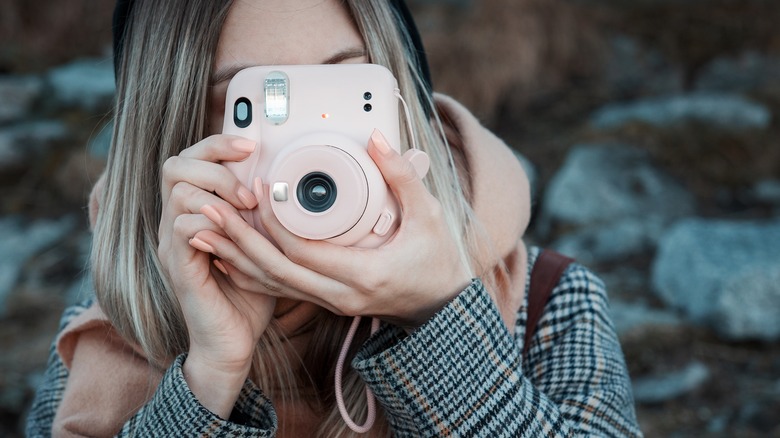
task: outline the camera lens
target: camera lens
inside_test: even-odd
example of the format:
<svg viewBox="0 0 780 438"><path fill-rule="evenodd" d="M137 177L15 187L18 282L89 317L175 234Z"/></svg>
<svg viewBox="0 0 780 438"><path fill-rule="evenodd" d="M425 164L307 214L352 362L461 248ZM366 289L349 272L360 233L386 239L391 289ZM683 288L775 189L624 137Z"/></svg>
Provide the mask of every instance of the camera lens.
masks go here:
<svg viewBox="0 0 780 438"><path fill-rule="evenodd" d="M337 192L335 183L331 177L321 172L313 172L304 176L299 183L296 191L298 200L301 206L305 209L311 212L317 213L326 211L335 203Z"/></svg>
<svg viewBox="0 0 780 438"><path fill-rule="evenodd" d="M364 100L371 100L372 98L372 93L367 91L368 92L365 92L363 96L364 98Z"/></svg>
<svg viewBox="0 0 780 438"><path fill-rule="evenodd" d="M370 112L372 109L372 105L368 103L366 103L363 108L365 112Z"/></svg>

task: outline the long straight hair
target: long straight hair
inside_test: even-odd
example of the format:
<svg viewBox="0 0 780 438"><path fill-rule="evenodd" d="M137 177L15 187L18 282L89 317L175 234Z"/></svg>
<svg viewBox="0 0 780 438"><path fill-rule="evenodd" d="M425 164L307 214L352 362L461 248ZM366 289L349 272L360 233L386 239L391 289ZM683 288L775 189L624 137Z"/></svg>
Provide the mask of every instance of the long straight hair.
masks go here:
<svg viewBox="0 0 780 438"><path fill-rule="evenodd" d="M175 356L188 351L188 336L180 306L157 255L159 223L162 209L160 195L161 171L164 161L207 136L208 89L220 32L233 0L136 0L124 35L123 54L118 69L118 86L112 147L108 157L106 185L95 228L91 259L98 302L123 337L141 346L151 364L166 366ZM478 265L478 255L484 248L486 234L480 228L467 199L468 185L457 170L456 161L435 110L431 121L424 107L436 108L430 95L416 91L424 86L406 31L398 26L396 12L384 1L349 0L344 2L364 39L371 62L386 66L394 73L407 105L418 147L431 157L431 169L424 183L442 205L449 230L459 244L461 259L493 290L499 281L496 271ZM324 311L310 323L317 325L308 351L299 358L290 358L288 343L273 322L260 339L249 377L270 396L295 401L297 387L314 387L315 400L306 400L321 419L320 436L351 436L336 407L333 374L338 353L351 319ZM343 377L345 402L358 422L366 406L364 386L356 372L348 366ZM350 358L368 335L368 325L360 327ZM390 434L387 423L381 412L373 433ZM403 149L410 147L412 134L402 122Z"/></svg>

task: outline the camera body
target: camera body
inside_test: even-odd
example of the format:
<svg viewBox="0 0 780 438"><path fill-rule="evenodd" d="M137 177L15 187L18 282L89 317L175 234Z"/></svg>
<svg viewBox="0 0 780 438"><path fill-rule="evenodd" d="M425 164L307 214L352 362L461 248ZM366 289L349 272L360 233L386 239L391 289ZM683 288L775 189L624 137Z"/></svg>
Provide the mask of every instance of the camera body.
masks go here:
<svg viewBox="0 0 780 438"><path fill-rule="evenodd" d="M326 240L339 245L371 248L380 246L392 235L398 224L399 207L376 165L367 152L367 144L374 129L380 130L394 150L400 151L399 104L396 94L397 83L391 72L384 67L373 64L340 64L336 65L303 65L250 67L238 72L228 85L222 134L232 134L255 140L259 146L245 161L224 163L246 187L254 188L253 182L257 176L270 187L268 194L273 212L283 226L300 237L315 240ZM258 208L241 211L242 216L259 231L268 236L261 224Z"/></svg>

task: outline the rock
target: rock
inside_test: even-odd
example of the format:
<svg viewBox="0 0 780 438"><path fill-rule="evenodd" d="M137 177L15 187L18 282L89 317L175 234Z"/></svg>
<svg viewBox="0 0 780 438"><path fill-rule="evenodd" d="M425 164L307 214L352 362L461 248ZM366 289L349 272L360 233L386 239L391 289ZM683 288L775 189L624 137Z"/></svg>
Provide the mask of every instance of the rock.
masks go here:
<svg viewBox="0 0 780 438"><path fill-rule="evenodd" d="M559 252L570 255L582 263L588 265L617 261L633 256L654 251L665 224L664 219L650 215L646 218L627 218L603 225L597 225L566 234L553 243L551 247Z"/></svg>
<svg viewBox="0 0 780 438"><path fill-rule="evenodd" d="M752 191L752 197L755 201L780 207L780 180L764 180L756 183Z"/></svg>
<svg viewBox="0 0 780 438"><path fill-rule="evenodd" d="M708 380L710 376L710 372L706 365L699 362L692 362L682 369L678 371L656 375L636 378L633 379L633 392L636 403L653 404L660 403L680 397L695 390Z"/></svg>
<svg viewBox="0 0 780 438"><path fill-rule="evenodd" d="M705 323L711 320L717 308L717 304L722 294L736 294L735 300L740 301L742 285L731 284L741 278L762 277L750 283L752 300L762 293L756 288L771 281L777 266L780 266L780 220L759 222L736 222L720 220L694 219L685 219L674 225L661 239L651 273L653 288L662 299L674 307L682 309L694 322ZM776 298L768 296L760 299L775 302ZM734 324L739 325L743 317L739 316ZM775 288L763 292L770 295ZM730 298L723 298L727 303Z"/></svg>
<svg viewBox="0 0 780 438"><path fill-rule="evenodd" d="M624 336L650 327L669 326L677 326L682 324L682 320L674 313L667 310L657 309L652 308L643 303L628 303L615 300L611 300L610 305L610 312L617 332L619 336Z"/></svg>
<svg viewBox="0 0 780 438"><path fill-rule="evenodd" d="M0 411L10 412L18 411L21 406L23 406L28 393L28 389L25 381L20 371L4 376L5 384L0 392Z"/></svg>
<svg viewBox="0 0 780 438"><path fill-rule="evenodd" d="M674 218L692 214L695 209L693 196L667 174L653 166L648 153L632 146L580 145L573 148L559 172L553 177L545 193L540 220L542 229L549 228L549 222L569 224L578 226L612 222L628 218L645 218L649 215L659 218Z"/></svg>
<svg viewBox="0 0 780 438"><path fill-rule="evenodd" d="M59 107L75 107L90 111L96 111L107 108L111 105L115 92L115 81L112 59L84 59L75 61L52 70L48 75L48 80L53 92L53 98L56 99L55 105Z"/></svg>
<svg viewBox="0 0 780 438"><path fill-rule="evenodd" d="M21 120L28 116L38 98L40 97L43 87L43 83L42 79L36 76L0 76L0 125Z"/></svg>
<svg viewBox="0 0 780 438"><path fill-rule="evenodd" d="M730 340L759 340L771 342L780 339L780 253L777 261L772 265L761 268L755 268L748 267L739 271L732 277L727 279L720 292L716 302L711 323L720 335Z"/></svg>
<svg viewBox="0 0 780 438"><path fill-rule="evenodd" d="M638 122L661 128L676 126L692 121L709 124L720 129L739 131L747 129L765 129L769 126L772 116L770 110L765 106L734 94L694 93L685 95L674 95L652 98L624 104L610 104L597 111L590 119L591 126L602 130L617 129L629 123Z"/></svg>
<svg viewBox="0 0 780 438"><path fill-rule="evenodd" d="M57 220L38 220L31 223L19 216L0 218L0 242L3 242L3 250L0 254L0 317L6 313L6 300L20 279L21 272L28 260L39 252L57 243L67 236L75 228L76 220L72 217L67 217Z"/></svg>
<svg viewBox="0 0 780 438"><path fill-rule="evenodd" d="M780 58L752 51L749 51L734 57L721 57L712 61L701 70L694 85L694 89L701 91L707 91L750 92L775 86L777 78L780 77Z"/></svg>
<svg viewBox="0 0 780 438"><path fill-rule="evenodd" d="M608 267L595 269L607 288L610 299L614 299L628 301L633 301L638 297L645 297L648 290L650 289L647 269L639 267L632 266L627 263L617 263Z"/></svg>
<svg viewBox="0 0 780 438"><path fill-rule="evenodd" d="M605 61L602 75L606 83L618 95L635 95L641 92L656 94L678 92L682 89L683 77L682 70L677 66L671 65L660 52L642 47L635 40L625 36L617 36L609 40L609 55Z"/></svg>
<svg viewBox="0 0 780 438"><path fill-rule="evenodd" d="M56 120L46 120L42 121L28 122L0 129L0 172L8 172L13 169L29 166L28 160L46 153L49 147L67 139L71 134L63 122Z"/></svg>

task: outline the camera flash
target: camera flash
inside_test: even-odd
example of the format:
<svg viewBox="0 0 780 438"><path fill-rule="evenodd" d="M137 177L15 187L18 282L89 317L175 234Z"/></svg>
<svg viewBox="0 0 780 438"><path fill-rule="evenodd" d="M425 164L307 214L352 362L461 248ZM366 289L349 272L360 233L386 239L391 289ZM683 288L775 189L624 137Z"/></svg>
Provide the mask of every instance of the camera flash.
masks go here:
<svg viewBox="0 0 780 438"><path fill-rule="evenodd" d="M289 115L289 80L286 74L279 71L269 72L264 81L265 103L265 114L267 119L272 123L278 125L284 123L287 119Z"/></svg>

